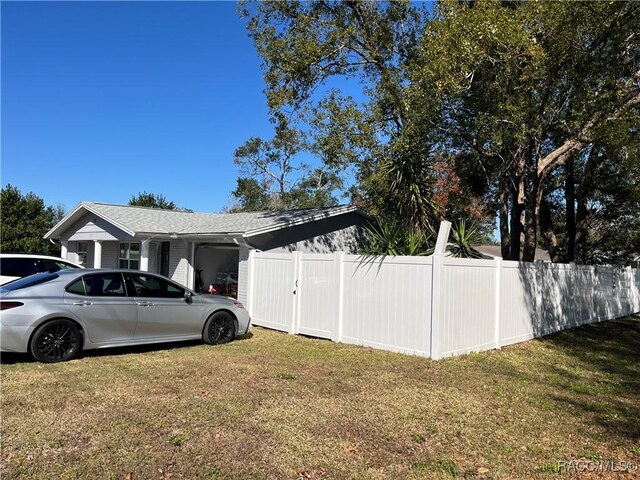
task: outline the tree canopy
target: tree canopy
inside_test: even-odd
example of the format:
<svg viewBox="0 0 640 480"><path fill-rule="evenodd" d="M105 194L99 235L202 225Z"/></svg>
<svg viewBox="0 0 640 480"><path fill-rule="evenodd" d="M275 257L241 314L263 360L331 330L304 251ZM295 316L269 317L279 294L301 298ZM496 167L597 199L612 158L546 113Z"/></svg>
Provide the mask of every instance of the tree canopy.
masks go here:
<svg viewBox="0 0 640 480"><path fill-rule="evenodd" d="M241 2L241 10L264 66L267 100L273 119L286 119L287 128L295 128L323 169L339 177L351 170L357 183L350 191L352 198L378 215L396 218L417 231L427 232L438 218L485 220L498 219L503 258L533 261L537 244L544 244L555 261L625 261L639 253L640 245L634 242L637 216L630 213L638 203L638 154L640 115L640 4L636 2L537 2L439 1L434 11L419 2L309 1ZM345 79L360 86L360 95L353 99L341 89Z"/></svg>
<svg viewBox="0 0 640 480"><path fill-rule="evenodd" d="M46 206L43 199L31 192L24 194L17 188L9 184L2 189L0 203L2 210L2 214L0 218L0 241L2 252L9 253L21 253L51 255L60 255L60 247L42 238L62 217L64 213L61 206Z"/></svg>
<svg viewBox="0 0 640 480"><path fill-rule="evenodd" d="M160 194L155 194L144 191L136 195L132 196L128 203L131 206L137 206L154 208L161 209L165 209L174 210L178 209L174 202L166 199L164 195Z"/></svg>

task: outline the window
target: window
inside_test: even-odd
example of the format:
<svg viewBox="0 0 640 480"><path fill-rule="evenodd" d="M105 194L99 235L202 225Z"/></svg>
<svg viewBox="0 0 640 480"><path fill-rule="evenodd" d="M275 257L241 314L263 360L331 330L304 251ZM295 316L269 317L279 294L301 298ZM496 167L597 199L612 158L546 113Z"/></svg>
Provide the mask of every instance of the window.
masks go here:
<svg viewBox="0 0 640 480"><path fill-rule="evenodd" d="M140 243L120 243L119 267L128 269L137 270L139 269L140 259Z"/></svg>
<svg viewBox="0 0 640 480"><path fill-rule="evenodd" d="M87 275L69 285L66 289L67 292L80 295L99 296L126 296L126 292L123 279L122 274L118 273L105 273L103 274L97 274Z"/></svg>
<svg viewBox="0 0 640 480"><path fill-rule="evenodd" d="M86 265L87 264L88 254L88 242L78 242L77 245L77 251L78 263L82 265Z"/></svg>
<svg viewBox="0 0 640 480"><path fill-rule="evenodd" d="M55 273L38 273L28 277L22 278L6 284L1 286L0 289L5 292L13 291L37 285L48 282L55 279L59 277L59 275Z"/></svg>
<svg viewBox="0 0 640 480"><path fill-rule="evenodd" d="M16 277L25 277L37 273L36 266L36 260L33 258L2 258L0 261L0 271L3 276Z"/></svg>
<svg viewBox="0 0 640 480"><path fill-rule="evenodd" d="M82 278L80 278L68 286L67 285L66 291L70 293L81 295L86 295L86 292L84 282Z"/></svg>
<svg viewBox="0 0 640 480"><path fill-rule="evenodd" d="M170 298L184 298L185 290L172 283L151 275L145 275L133 274L131 275L135 291L135 295L139 297Z"/></svg>
<svg viewBox="0 0 640 480"><path fill-rule="evenodd" d="M55 260L49 259L39 259L37 267L38 271L55 272L61 270L72 269L77 267L62 261Z"/></svg>

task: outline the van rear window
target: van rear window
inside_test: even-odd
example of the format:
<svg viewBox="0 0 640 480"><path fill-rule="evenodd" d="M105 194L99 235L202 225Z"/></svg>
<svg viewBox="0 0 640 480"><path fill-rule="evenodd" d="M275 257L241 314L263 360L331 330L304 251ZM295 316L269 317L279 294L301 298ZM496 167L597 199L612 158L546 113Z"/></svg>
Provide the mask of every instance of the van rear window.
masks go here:
<svg viewBox="0 0 640 480"><path fill-rule="evenodd" d="M45 283L55 279L60 276L56 273L50 273L39 273L26 277L5 284L0 287L0 292L6 292L13 291Z"/></svg>

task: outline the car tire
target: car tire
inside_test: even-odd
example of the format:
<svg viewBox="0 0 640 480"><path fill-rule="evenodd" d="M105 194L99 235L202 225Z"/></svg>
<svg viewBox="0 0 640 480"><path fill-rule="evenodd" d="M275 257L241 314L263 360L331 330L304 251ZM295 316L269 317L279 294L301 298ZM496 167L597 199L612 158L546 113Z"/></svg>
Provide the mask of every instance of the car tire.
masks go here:
<svg viewBox="0 0 640 480"><path fill-rule="evenodd" d="M30 341L30 351L32 356L38 361L45 363L54 363L66 361L72 359L80 350L82 346L82 335L75 323L65 319L56 319L43 324L36 329Z"/></svg>
<svg viewBox="0 0 640 480"><path fill-rule="evenodd" d="M203 341L208 344L222 344L227 343L234 339L236 335L236 322L234 317L229 312L219 311L211 315L207 321L203 333Z"/></svg>

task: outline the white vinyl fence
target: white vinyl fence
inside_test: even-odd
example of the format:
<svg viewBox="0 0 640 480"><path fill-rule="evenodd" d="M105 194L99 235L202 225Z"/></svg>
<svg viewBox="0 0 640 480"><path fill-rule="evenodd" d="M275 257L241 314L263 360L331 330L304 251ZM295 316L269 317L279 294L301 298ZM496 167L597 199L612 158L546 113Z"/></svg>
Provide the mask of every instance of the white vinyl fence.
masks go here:
<svg viewBox="0 0 640 480"><path fill-rule="evenodd" d="M295 334L304 334L343 342L439 359L446 356L497 348L584 324L620 317L640 311L640 270L627 268L486 260L457 259L438 254L426 257L393 257L366 259L360 256L341 254L274 253L251 251L249 257L249 290L248 307L254 324Z"/></svg>

